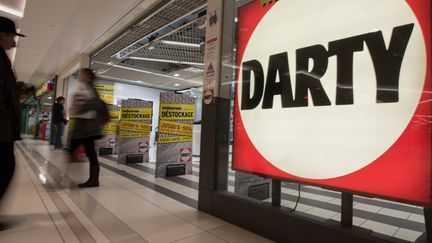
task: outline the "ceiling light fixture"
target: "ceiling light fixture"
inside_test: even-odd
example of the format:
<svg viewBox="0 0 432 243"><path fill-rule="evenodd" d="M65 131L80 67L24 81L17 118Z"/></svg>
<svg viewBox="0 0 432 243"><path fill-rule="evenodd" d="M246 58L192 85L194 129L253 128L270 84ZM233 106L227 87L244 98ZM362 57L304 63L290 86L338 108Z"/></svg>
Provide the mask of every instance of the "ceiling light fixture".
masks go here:
<svg viewBox="0 0 432 243"><path fill-rule="evenodd" d="M177 83L173 85L177 87L181 85Z"/></svg>
<svg viewBox="0 0 432 243"><path fill-rule="evenodd" d="M46 99L50 100L52 99L52 96L51 96Z"/></svg>
<svg viewBox="0 0 432 243"><path fill-rule="evenodd" d="M135 68L128 67L119 65L113 65L113 67L121 68L124 69L133 71L140 72L153 75L165 77L169 77L168 78L180 80L193 83L202 85L202 83L195 81L191 80L187 80L182 78L175 77L168 75L152 72L147 71Z"/></svg>
<svg viewBox="0 0 432 243"><path fill-rule="evenodd" d="M11 15L16 16L20 18L22 18L24 13L19 11L8 7L0 4L0 11Z"/></svg>
<svg viewBox="0 0 432 243"><path fill-rule="evenodd" d="M152 58L134 57L128 57L128 59L135 60L153 61L156 62L172 63L179 64L184 64L196 66L204 66L204 64L203 63L187 62L173 60L157 59Z"/></svg>
<svg viewBox="0 0 432 243"><path fill-rule="evenodd" d="M176 73L172 76L177 77L181 75L177 73Z"/></svg>
<svg viewBox="0 0 432 243"><path fill-rule="evenodd" d="M139 85L144 87L160 89L167 90L175 90L175 88L169 87L167 87L163 85L158 85L142 82L137 81L139 80L132 80L116 77L105 75L101 75L98 77L100 77L111 80L115 80L120 82L129 84L134 85ZM117 98L119 98L118 96Z"/></svg>
<svg viewBox="0 0 432 243"><path fill-rule="evenodd" d="M171 45L183 46L188 47L200 48L200 44L191 43L181 42L165 40L162 40L161 43Z"/></svg>

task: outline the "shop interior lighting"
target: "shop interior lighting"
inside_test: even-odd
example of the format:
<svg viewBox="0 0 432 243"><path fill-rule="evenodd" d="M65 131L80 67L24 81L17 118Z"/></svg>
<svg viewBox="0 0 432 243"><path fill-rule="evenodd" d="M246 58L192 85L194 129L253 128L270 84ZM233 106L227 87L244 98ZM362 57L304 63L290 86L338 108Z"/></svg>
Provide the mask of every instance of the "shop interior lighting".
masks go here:
<svg viewBox="0 0 432 243"><path fill-rule="evenodd" d="M51 96L46 99L50 100L52 99L52 96Z"/></svg>
<svg viewBox="0 0 432 243"><path fill-rule="evenodd" d="M140 72L153 75L165 77L169 77L168 78L180 80L188 82L202 85L202 83L196 81L184 79L183 78L175 77L168 75L152 72L139 69L135 68L127 67L119 65L113 65L113 67L121 68L124 69L132 71Z"/></svg>
<svg viewBox="0 0 432 243"><path fill-rule="evenodd" d="M183 42L172 41L166 40L162 40L161 43L169 45L183 46L188 47L200 48L200 44L189 43Z"/></svg>
<svg viewBox="0 0 432 243"><path fill-rule="evenodd" d="M172 76L177 77L181 76L179 75L181 74L176 73Z"/></svg>
<svg viewBox="0 0 432 243"><path fill-rule="evenodd" d="M22 18L23 16L23 12L21 12L17 10L10 8L1 4L0 5L0 11L17 17Z"/></svg>
<svg viewBox="0 0 432 243"><path fill-rule="evenodd" d="M177 86L179 86L181 85L177 83L173 86L179 87Z"/></svg>
<svg viewBox="0 0 432 243"><path fill-rule="evenodd" d="M134 57L128 57L128 59L137 60L151 61L156 62L174 63L175 64L184 64L196 66L204 66L204 64L203 63L187 62L173 60L157 59L152 58Z"/></svg>
<svg viewBox="0 0 432 243"><path fill-rule="evenodd" d="M113 56L120 60L128 56L154 41L159 37L162 37L172 33L173 29L179 28L185 25L185 23L191 23L198 20L201 16L201 14L207 5L203 5L191 11L183 16L167 24L158 30L140 39L113 55ZM176 1L171 1L162 7L164 8ZM198 45L196 44L186 43L180 42L176 42L179 43L191 45ZM98 53L94 54L97 55Z"/></svg>

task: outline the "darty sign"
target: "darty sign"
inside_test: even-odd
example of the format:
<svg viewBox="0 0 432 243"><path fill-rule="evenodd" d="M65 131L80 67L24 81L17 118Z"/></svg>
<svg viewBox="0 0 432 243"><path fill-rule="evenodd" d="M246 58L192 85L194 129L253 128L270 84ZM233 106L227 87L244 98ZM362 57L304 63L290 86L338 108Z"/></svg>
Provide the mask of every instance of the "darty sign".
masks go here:
<svg viewBox="0 0 432 243"><path fill-rule="evenodd" d="M360 0L339 1L335 0L281 0L264 8L258 0L239 9L238 66L236 96L233 169L279 178L298 181L337 189L378 196L424 205L430 203L431 150L430 125L432 121L430 99L431 67L430 44L431 32L429 0Z"/></svg>

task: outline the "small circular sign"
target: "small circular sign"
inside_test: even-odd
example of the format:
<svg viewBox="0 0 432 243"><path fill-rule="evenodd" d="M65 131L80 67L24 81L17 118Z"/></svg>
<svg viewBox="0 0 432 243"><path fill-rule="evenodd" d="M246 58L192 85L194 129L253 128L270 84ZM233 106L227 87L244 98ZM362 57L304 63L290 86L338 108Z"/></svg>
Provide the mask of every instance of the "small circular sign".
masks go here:
<svg viewBox="0 0 432 243"><path fill-rule="evenodd" d="M184 148L180 150L180 161L183 162L190 162L192 159L192 153L190 148Z"/></svg>

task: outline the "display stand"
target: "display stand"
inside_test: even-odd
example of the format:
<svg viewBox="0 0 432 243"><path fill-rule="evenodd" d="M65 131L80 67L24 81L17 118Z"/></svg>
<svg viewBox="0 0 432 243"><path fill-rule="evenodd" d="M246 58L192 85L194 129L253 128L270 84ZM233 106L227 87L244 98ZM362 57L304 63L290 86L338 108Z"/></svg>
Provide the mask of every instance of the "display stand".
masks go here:
<svg viewBox="0 0 432 243"><path fill-rule="evenodd" d="M194 110L195 99L191 97L180 94L172 93L160 93L160 104L159 117L157 154L156 171L155 177L164 177L175 176L185 174L192 174L192 138L193 132Z"/></svg>
<svg viewBox="0 0 432 243"><path fill-rule="evenodd" d="M118 163L137 163L148 162L149 158L149 150L150 136L152 121L152 110L153 102L134 99L121 100L121 116L119 130L119 148Z"/></svg>

